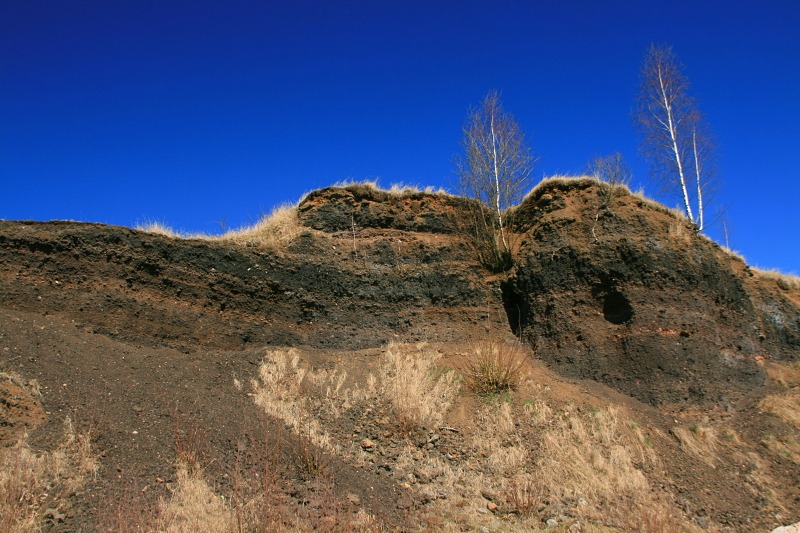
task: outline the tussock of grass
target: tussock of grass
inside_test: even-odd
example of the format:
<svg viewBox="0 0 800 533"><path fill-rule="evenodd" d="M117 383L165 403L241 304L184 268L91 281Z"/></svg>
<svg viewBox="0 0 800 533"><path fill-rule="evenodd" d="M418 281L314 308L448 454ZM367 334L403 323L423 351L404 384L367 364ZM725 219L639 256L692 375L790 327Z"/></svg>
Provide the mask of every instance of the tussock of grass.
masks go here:
<svg viewBox="0 0 800 533"><path fill-rule="evenodd" d="M526 353L517 345L512 346L501 341L488 340L475 343L469 355L465 357L457 368L463 376L467 388L474 393L484 396L499 394L516 389L519 384L521 371Z"/></svg>
<svg viewBox="0 0 800 533"><path fill-rule="evenodd" d="M459 392L460 384L455 373L451 371L440 372L437 365L441 355L423 344L412 347L391 343L387 346L381 365L379 377L383 394L390 402L401 426L408 429L416 425L434 427L440 424L444 415Z"/></svg>
<svg viewBox="0 0 800 533"><path fill-rule="evenodd" d="M50 452L36 452L30 449L24 439L17 442L14 446L0 450L0 531L9 532L24 532L38 530L44 518L42 514L46 505L55 505L58 500L83 487L89 477L95 475L99 467L96 455L92 452L89 434L77 434L69 417L64 422L64 437L59 447Z"/></svg>
<svg viewBox="0 0 800 533"><path fill-rule="evenodd" d="M137 225L135 228L136 230L159 235L174 239L178 239L185 238L184 234L175 230L163 222L153 221L148 221Z"/></svg>

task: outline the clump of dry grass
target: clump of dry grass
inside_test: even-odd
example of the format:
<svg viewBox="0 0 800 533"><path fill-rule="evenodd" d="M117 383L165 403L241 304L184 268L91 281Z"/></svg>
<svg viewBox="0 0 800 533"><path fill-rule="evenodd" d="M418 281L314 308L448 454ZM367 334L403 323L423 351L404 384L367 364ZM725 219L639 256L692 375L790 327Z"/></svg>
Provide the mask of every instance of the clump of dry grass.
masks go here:
<svg viewBox="0 0 800 533"><path fill-rule="evenodd" d="M376 192L385 193L394 198L401 198L409 196L421 194L442 195L448 194L444 189L431 186L421 187L417 185L401 183L392 183L388 189L381 186L376 178L375 180L345 180L337 182L332 186L346 189L355 188L366 188Z"/></svg>
<svg viewBox="0 0 800 533"><path fill-rule="evenodd" d="M682 449L688 453L697 457L712 466L718 461L717 450L719 440L716 432L713 427L698 425L691 425L687 427L680 426L672 428L671 432L677 439Z"/></svg>
<svg viewBox="0 0 800 533"><path fill-rule="evenodd" d="M382 362L379 374L382 392L389 401L401 427L407 430L416 425L431 427L439 425L459 391L460 384L455 373L451 371L441 372L437 366L440 355L423 344L412 347L392 343L387 346Z"/></svg>
<svg viewBox="0 0 800 533"><path fill-rule="evenodd" d="M800 276L792 274L787 274L773 269L769 270L757 268L750 269L757 274L761 278L773 281L775 281L780 288L784 290L800 290Z"/></svg>
<svg viewBox="0 0 800 533"><path fill-rule="evenodd" d="M238 229L229 231L218 237L219 240L273 249L281 248L296 238L301 232L303 228L299 221L296 205L286 204L274 208L270 214L263 217L255 224Z"/></svg>
<svg viewBox="0 0 800 533"><path fill-rule="evenodd" d="M163 222L155 221L146 221L136 226L135 229L140 231L160 235L174 239L179 239L185 237L182 233L175 230Z"/></svg>
<svg viewBox="0 0 800 533"><path fill-rule="evenodd" d="M31 450L23 438L13 446L0 451L0 531L19 532L37 530L43 518L42 513L44 505L57 506L60 498L83 487L89 477L95 475L99 467L98 459L91 449L90 437L88 433L76 433L69 416L64 422L64 437L59 447L50 452L38 452Z"/></svg>
<svg viewBox="0 0 800 533"><path fill-rule="evenodd" d="M178 464L175 489L171 498L162 500L159 506L159 518L158 531L168 533L193 533L197 531L205 531L232 532L237 531L237 525L236 516L230 502L220 495L215 494L203 477L203 471L180 461Z"/></svg>
<svg viewBox="0 0 800 533"><path fill-rule="evenodd" d="M252 381L254 402L263 409L267 415L281 420L301 439L300 444L332 453L337 452L337 447L310 410L309 402L303 393L303 387L309 374L301 364L299 352L293 348L285 351L277 350L267 354L259 369L259 378Z"/></svg>
<svg viewBox="0 0 800 533"><path fill-rule="evenodd" d="M488 340L476 343L472 348L472 354L464 358L457 368L463 376L467 388L474 393L484 396L489 396L515 390L519 385L525 354L519 345L510 345L502 341Z"/></svg>
<svg viewBox="0 0 800 533"><path fill-rule="evenodd" d="M766 396L760 403L760 408L795 426L800 429L800 387L796 387L787 390L786 392Z"/></svg>

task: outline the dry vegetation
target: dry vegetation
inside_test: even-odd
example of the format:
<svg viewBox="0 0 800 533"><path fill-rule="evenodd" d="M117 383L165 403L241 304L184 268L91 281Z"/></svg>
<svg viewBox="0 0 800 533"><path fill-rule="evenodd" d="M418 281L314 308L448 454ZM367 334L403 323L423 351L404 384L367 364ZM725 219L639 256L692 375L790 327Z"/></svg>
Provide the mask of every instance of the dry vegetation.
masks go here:
<svg viewBox="0 0 800 533"><path fill-rule="evenodd" d="M792 274L788 274L775 270L767 270L756 268L752 268L752 271L756 273L760 278L770 280L776 282L781 289L786 290L800 290L800 276Z"/></svg>
<svg viewBox="0 0 800 533"><path fill-rule="evenodd" d="M120 500L105 512L106 530L163 532L382 531L393 528L382 523L354 495L339 490L332 479L341 464L368 470L391 460L390 476L402 491L397 500L410 501L409 510L420 529L451 531L696 531L696 527L674 503L674 497L654 475L665 468L640 424L608 405L582 405L556 400L547 386L535 382L520 348L490 340L470 347L473 361L446 367L450 360L428 344L388 344L372 362L371 371L358 380L334 367L314 367L308 354L292 348L268 351L249 387L236 380L231 386L250 397L264 412L268 436L261 465L255 472L234 468L225 487L216 484L207 466L214 461L203 453L204 432L192 421L175 420L175 477L168 494L150 508L135 498ZM30 531L41 525L46 509L61 496L83 485L99 468L87 435L76 434L67 419L64 443L51 453L35 453L23 442L2 451L0 531ZM761 459L743 451L737 435L707 425L688 425L671 429L682 451L717 469L723 454L733 453L738 463L751 465L752 489L768 494L773 483ZM786 391L765 398L760 407L796 425L800 424L795 370L772 373L786 385ZM794 436L769 437L762 443L796 462L800 452ZM289 497L285 486L306 486L302 505ZM377 427L374 433L354 431L348 420L363 428ZM460 383L483 396L460 394Z"/></svg>
<svg viewBox="0 0 800 533"><path fill-rule="evenodd" d="M495 395L510 391L515 390L519 384L521 371L526 355L520 345L510 345L501 341L488 340L475 343L471 351L458 365L458 369L464 377L466 387L471 391L479 395L486 396Z"/></svg>
<svg viewBox="0 0 800 533"><path fill-rule="evenodd" d="M0 450L0 532L25 532L38 530L47 515L58 516L60 503L82 487L99 469L98 459L92 450L89 433L76 433L70 418L64 421L64 434L62 442L55 450L48 452L37 452L31 449L24 437L11 447Z"/></svg>
<svg viewBox="0 0 800 533"><path fill-rule="evenodd" d="M428 194L443 195L448 194L444 189L431 186L422 187L415 185L400 183L392 183L388 189L380 186L378 180L344 180L334 184L334 187L347 188L365 188L376 192L380 192L388 194L392 197L401 198L408 196L420 194Z"/></svg>

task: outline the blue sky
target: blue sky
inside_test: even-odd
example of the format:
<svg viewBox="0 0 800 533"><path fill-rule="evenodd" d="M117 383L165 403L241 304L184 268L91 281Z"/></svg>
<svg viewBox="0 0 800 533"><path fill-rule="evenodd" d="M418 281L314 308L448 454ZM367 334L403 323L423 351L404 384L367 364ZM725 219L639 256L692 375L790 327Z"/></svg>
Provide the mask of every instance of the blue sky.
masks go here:
<svg viewBox="0 0 800 533"><path fill-rule="evenodd" d="M487 2L235 1L1 1L0 5L0 219L69 219L131 226L154 219L184 231L215 232L253 222L277 204L297 200L304 192L347 179L453 187L453 164L468 106L477 105L489 90L500 90L504 104L524 129L539 160L535 177L583 171L589 159L619 150L635 172L634 187L643 186L648 195L676 207L678 199L662 197L649 180L631 118L642 59L651 42L671 44L683 63L695 97L716 136L720 190L711 207L725 207L730 246L744 254L750 264L800 273L800 164L800 1L571 1ZM725 244L721 224L706 233Z"/></svg>

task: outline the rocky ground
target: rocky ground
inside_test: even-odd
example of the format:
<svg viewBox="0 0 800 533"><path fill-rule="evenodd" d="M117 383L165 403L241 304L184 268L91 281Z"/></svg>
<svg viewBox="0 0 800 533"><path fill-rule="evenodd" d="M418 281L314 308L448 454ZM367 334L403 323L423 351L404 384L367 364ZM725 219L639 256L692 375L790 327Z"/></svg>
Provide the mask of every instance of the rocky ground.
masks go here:
<svg viewBox="0 0 800 533"><path fill-rule="evenodd" d="M65 418L76 435L88 434L97 464L77 482L81 463L24 501L42 529L55 531L178 530L173 505L182 502L187 479L202 479L215 498L215 514L230 518L230 530L308 529L646 531L764 531L800 520L800 290L793 279L769 278L701 236L670 210L624 191L603 202L603 188L592 180L556 180L539 186L513 214L516 267L507 273L490 273L477 260L464 231L465 200L439 194L382 192L363 186L324 189L308 195L295 212L295 229L275 246L246 235L235 240L179 239L97 224L0 222L0 444L10 457L25 433L28 449L42 454L63 448ZM476 396L461 379L484 342L511 347L521 360L517 388L502 394ZM429 361L435 371L419 373L418 362Z"/></svg>

